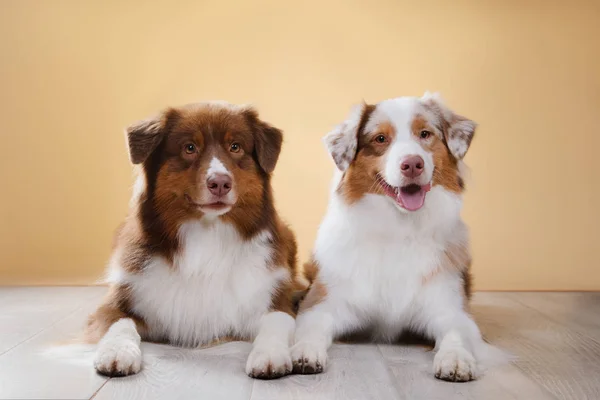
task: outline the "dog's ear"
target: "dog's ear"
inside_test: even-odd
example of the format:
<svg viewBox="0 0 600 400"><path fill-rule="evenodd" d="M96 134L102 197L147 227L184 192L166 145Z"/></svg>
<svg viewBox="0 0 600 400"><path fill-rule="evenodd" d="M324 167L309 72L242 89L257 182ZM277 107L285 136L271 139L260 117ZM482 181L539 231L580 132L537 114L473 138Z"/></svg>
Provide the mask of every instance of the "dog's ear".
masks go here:
<svg viewBox="0 0 600 400"><path fill-rule="evenodd" d="M255 142L254 153L255 158L261 168L269 175L273 172L278 160L282 145L283 139L283 134L281 130L259 119L258 113L253 107L248 107L244 110L244 114L253 132Z"/></svg>
<svg viewBox="0 0 600 400"><path fill-rule="evenodd" d="M446 144L450 152L457 160L461 160L466 154L469 148L477 127L477 124L473 121L455 113L446 106L439 93L433 93L426 92L421 99L422 103L436 115L438 119L440 127L443 133Z"/></svg>
<svg viewBox="0 0 600 400"><path fill-rule="evenodd" d="M349 116L345 121L338 125L323 138L324 142L338 169L343 172L350 166L356 155L358 143L358 135L361 124L364 124L365 115L367 115L373 107L364 103L353 107Z"/></svg>
<svg viewBox="0 0 600 400"><path fill-rule="evenodd" d="M126 134L130 159L133 164L138 164L143 163L162 141L165 135L169 121L175 116L176 111L171 108L152 118L136 122L126 129Z"/></svg>

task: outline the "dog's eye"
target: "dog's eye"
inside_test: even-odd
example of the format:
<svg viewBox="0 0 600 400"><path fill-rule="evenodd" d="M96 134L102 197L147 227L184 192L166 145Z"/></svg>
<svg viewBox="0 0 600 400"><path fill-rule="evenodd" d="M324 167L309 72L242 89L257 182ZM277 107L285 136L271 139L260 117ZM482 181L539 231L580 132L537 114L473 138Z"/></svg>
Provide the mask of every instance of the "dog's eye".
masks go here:
<svg viewBox="0 0 600 400"><path fill-rule="evenodd" d="M386 142L386 137L383 135L378 135L375 139L376 142L381 144Z"/></svg>
<svg viewBox="0 0 600 400"><path fill-rule="evenodd" d="M188 154L194 154L196 151L197 150L195 145L191 143L187 144L186 144L184 148L185 148L185 152Z"/></svg>
<svg viewBox="0 0 600 400"><path fill-rule="evenodd" d="M234 153L238 153L239 152L241 148L239 144L235 142L230 145L230 151Z"/></svg>
<svg viewBox="0 0 600 400"><path fill-rule="evenodd" d="M426 139L430 137L432 133L431 132L426 130L422 130L420 133L420 138L422 139Z"/></svg>

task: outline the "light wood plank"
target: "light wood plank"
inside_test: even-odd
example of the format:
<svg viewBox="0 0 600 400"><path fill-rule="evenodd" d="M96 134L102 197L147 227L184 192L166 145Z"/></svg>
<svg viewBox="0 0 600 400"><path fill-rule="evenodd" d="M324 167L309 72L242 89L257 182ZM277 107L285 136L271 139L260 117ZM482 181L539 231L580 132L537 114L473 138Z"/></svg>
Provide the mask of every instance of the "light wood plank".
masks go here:
<svg viewBox="0 0 600 400"><path fill-rule="evenodd" d="M485 336L493 343L514 353L518 358L514 363L525 375L559 399L600 399L600 345L597 341L547 317L543 314L531 308L525 307L512 298L513 294L497 293L477 293L474 300L473 312Z"/></svg>
<svg viewBox="0 0 600 400"><path fill-rule="evenodd" d="M590 336L593 338L600 338L600 293L570 292L519 292L508 294L510 298L526 306L534 309L540 312L550 319L563 325L571 329L576 329L579 333Z"/></svg>
<svg viewBox="0 0 600 400"><path fill-rule="evenodd" d="M103 287L0 287L0 355L22 342L30 338L49 326L68 315L79 307L81 303L101 295L107 290Z"/></svg>
<svg viewBox="0 0 600 400"><path fill-rule="evenodd" d="M192 398L216 400L249 400L252 388L253 380L245 374L245 363L252 344L239 342L232 342L210 348L198 350L183 349L165 346L144 343L142 348L144 361L143 368L139 374L123 378L112 378L98 393L93 399L98 400L117 400L121 399L136 400L167 399L171 400Z"/></svg>
<svg viewBox="0 0 600 400"><path fill-rule="evenodd" d="M292 376L274 381L255 381L245 375L244 366L251 345L247 343L230 343L208 349L190 350L144 343L144 366L141 375L127 378L107 379L96 374L91 366L95 346L74 346L48 352L50 345L62 342L79 332L87 316L96 306L106 288L0 288L0 348L6 352L0 356L0 399L17 398L55 398L136 399L184 398L229 399L435 399L600 399L600 344L598 340L600 293L476 293L472 311L486 338L492 343L515 354L519 358L510 365L490 369L482 379L467 384L447 383L436 380L431 373L433 354L420 347L393 345L336 344L331 349L329 366L324 374L308 376Z"/></svg>
<svg viewBox="0 0 600 400"><path fill-rule="evenodd" d="M376 345L355 344L334 344L329 352L328 366L325 372L317 375L292 375L276 381L255 381L252 396L253 400L307 399L314 400L322 399L357 400L372 399L383 400L399 399L394 383L383 358Z"/></svg>
<svg viewBox="0 0 600 400"><path fill-rule="evenodd" d="M507 365L490 369L478 380L466 383L451 383L442 381L435 378L432 371L434 353L422 347L394 345L379 345L381 350L396 380L398 389L402 399L427 400L443 400L464 399L481 400L535 399L537 400L552 399L554 398L526 377L512 365Z"/></svg>
<svg viewBox="0 0 600 400"><path fill-rule="evenodd" d="M79 399L90 398L107 379L100 376L93 371L91 363L93 352L76 350L72 351L70 347L62 348L58 351L49 351L55 346L70 339L80 331L87 316L95 308L101 297L101 293L90 299L84 300L80 299L75 303L80 306L77 310L40 333L0 356L0 399Z"/></svg>

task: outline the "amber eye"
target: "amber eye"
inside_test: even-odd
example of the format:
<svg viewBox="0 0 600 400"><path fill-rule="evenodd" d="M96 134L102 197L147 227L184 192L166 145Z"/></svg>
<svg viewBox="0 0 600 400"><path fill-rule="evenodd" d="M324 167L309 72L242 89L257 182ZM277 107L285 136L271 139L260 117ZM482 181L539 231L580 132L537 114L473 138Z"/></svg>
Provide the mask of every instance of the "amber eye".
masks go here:
<svg viewBox="0 0 600 400"><path fill-rule="evenodd" d="M420 133L420 138L422 139L426 139L430 137L432 133L431 132L426 130L422 130Z"/></svg>
<svg viewBox="0 0 600 400"><path fill-rule="evenodd" d="M194 154L196 151L197 150L195 145L191 143L187 144L186 144L184 148L185 148L185 152L188 154Z"/></svg>
<svg viewBox="0 0 600 400"><path fill-rule="evenodd" d="M376 142L382 144L386 142L386 137L383 135L378 135L375 139Z"/></svg>
<svg viewBox="0 0 600 400"><path fill-rule="evenodd" d="M230 145L230 151L234 153L238 153L239 152L241 148L239 144L235 142Z"/></svg>

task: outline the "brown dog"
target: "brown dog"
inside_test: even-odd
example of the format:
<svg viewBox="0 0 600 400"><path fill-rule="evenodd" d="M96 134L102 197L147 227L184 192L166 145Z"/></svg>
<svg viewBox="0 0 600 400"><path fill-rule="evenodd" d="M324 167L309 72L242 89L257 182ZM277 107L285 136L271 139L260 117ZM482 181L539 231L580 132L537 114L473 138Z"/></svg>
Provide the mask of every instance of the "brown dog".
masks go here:
<svg viewBox="0 0 600 400"><path fill-rule="evenodd" d="M109 268L110 294L89 320L85 335L90 342L99 341L94 365L98 372L112 377L137 373L141 367L140 340L165 342L183 346L198 346L227 337L254 341L253 349L248 359L246 372L254 378L275 378L289 373L292 367L289 348L295 325L292 297L296 272L296 243L293 233L279 218L274 207L270 179L278 158L282 143L282 131L260 120L255 109L223 103L204 103L169 109L155 118L137 123L127 130L131 162L141 165L130 214L119 231Z"/></svg>

